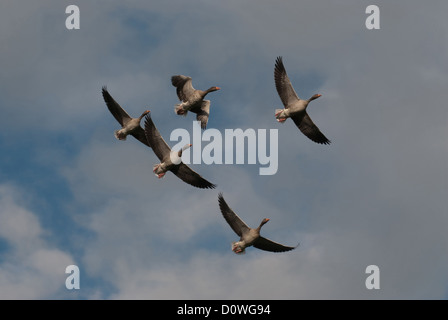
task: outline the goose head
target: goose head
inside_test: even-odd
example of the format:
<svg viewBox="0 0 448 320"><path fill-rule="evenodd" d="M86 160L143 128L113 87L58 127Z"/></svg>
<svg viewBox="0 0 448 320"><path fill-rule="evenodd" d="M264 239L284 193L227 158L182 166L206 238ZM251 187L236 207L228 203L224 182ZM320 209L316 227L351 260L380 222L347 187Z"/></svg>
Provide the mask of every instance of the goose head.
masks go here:
<svg viewBox="0 0 448 320"><path fill-rule="evenodd" d="M170 159L171 163L175 165L179 165L181 162L181 158L183 151L191 147L193 145L191 144L187 144L178 151L171 151L170 154Z"/></svg>
<svg viewBox="0 0 448 320"><path fill-rule="evenodd" d="M140 120L149 113L151 112L149 110L145 110L141 115L139 118Z"/></svg>
<svg viewBox="0 0 448 320"><path fill-rule="evenodd" d="M178 152L178 156L181 157L183 152L184 151L192 146L192 144L187 144L183 146L182 149L181 148Z"/></svg>
<svg viewBox="0 0 448 320"><path fill-rule="evenodd" d="M257 229L259 232L261 228L261 227L269 221L271 220L268 218L264 218L261 222L258 228Z"/></svg>
<svg viewBox="0 0 448 320"><path fill-rule="evenodd" d="M210 88L206 90L207 93L220 90L222 88L215 86L214 86L210 87Z"/></svg>
<svg viewBox="0 0 448 320"><path fill-rule="evenodd" d="M322 96L320 95L322 94L315 94L308 100L309 102L314 100Z"/></svg>

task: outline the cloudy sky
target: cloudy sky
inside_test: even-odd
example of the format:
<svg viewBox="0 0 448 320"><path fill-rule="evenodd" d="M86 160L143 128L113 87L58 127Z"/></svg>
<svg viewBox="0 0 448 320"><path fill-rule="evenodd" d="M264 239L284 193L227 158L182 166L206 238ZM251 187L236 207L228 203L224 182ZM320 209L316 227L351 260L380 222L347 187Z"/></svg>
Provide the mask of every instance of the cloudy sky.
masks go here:
<svg viewBox="0 0 448 320"><path fill-rule="evenodd" d="M0 2L0 245L0 299L448 299L448 115L446 98L448 85L448 4L444 1L360 1L356 0L292 1L253 0L237 1L105 1L9 0ZM178 142L168 140L172 131L180 127L192 132L192 114L185 118L174 115L174 106L178 101L169 77L176 74L190 75L199 90L218 85L222 90L210 94L211 114L208 126L224 133L225 129L278 129L278 172L274 175L259 175L260 164L191 164L192 168L218 186L213 190L200 190L184 183L170 173L159 181L152 172L152 165L158 162L151 150L131 137L118 142L112 133L120 127L105 106L100 89L106 84L111 95L134 117L149 109L160 132L172 147ZM274 85L273 73L276 56L281 56L299 97L307 98L317 92L323 96L311 103L307 112L332 143L328 146L315 144L304 136L289 119L283 125L274 120L274 110L282 106ZM246 255L234 255L229 244L238 239L220 214L217 198L220 191L231 208L251 226L257 226L265 216L272 220L261 229L264 236L287 245L301 244L295 251L278 254L248 248ZM73 264L79 267L81 275L80 290L67 290L65 268ZM65 7L75 3L80 9L80 30L67 30ZM367 5L376 4L380 10L380 30L368 30L365 25ZM365 285L369 264L380 268L380 290L368 290Z"/></svg>

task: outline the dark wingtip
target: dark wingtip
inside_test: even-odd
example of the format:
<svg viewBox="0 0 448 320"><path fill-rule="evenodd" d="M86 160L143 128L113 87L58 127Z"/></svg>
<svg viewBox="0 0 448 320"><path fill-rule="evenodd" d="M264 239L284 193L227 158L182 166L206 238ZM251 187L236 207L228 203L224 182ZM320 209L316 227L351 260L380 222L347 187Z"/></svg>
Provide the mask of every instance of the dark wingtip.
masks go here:
<svg viewBox="0 0 448 320"><path fill-rule="evenodd" d="M107 89L107 86L105 85L103 86L102 87L102 95L105 102L107 103L111 101L111 97Z"/></svg>
<svg viewBox="0 0 448 320"><path fill-rule="evenodd" d="M289 248L284 251L285 252L294 250L300 246L300 241L296 246L292 247Z"/></svg>
<svg viewBox="0 0 448 320"><path fill-rule="evenodd" d="M205 180L206 183L198 184L196 183L186 182L193 186L200 189L215 189L217 185L211 183Z"/></svg>
<svg viewBox="0 0 448 320"><path fill-rule="evenodd" d="M146 132L150 126L149 120L150 122L151 120L151 113L148 109L149 112L145 115L145 134Z"/></svg>
<svg viewBox="0 0 448 320"><path fill-rule="evenodd" d="M276 59L275 64L276 67L283 67L283 65L282 56L278 56Z"/></svg>
<svg viewBox="0 0 448 320"><path fill-rule="evenodd" d="M173 75L171 78L171 82L173 86L177 86L175 85L176 79L177 76L178 78L178 75Z"/></svg>
<svg viewBox="0 0 448 320"><path fill-rule="evenodd" d="M224 199L223 194L224 193L220 192L218 194L218 200L220 208L223 208L221 207L226 205L226 203Z"/></svg>
<svg viewBox="0 0 448 320"><path fill-rule="evenodd" d="M286 71L286 70L283 63L282 58L280 55L279 57L277 57L275 64L274 73L275 77L278 77L287 72Z"/></svg>
<svg viewBox="0 0 448 320"><path fill-rule="evenodd" d="M209 183L209 184L202 186L199 188L208 189L214 189L218 186L212 183Z"/></svg>
<svg viewBox="0 0 448 320"><path fill-rule="evenodd" d="M226 209L228 206L225 200L224 201L223 193L221 192L219 192L218 197L218 202L220 210L223 214L224 216L224 212L226 211Z"/></svg>
<svg viewBox="0 0 448 320"><path fill-rule="evenodd" d="M180 77L183 75L173 75L171 78L171 82L174 87L177 87L182 84L182 79Z"/></svg>
<svg viewBox="0 0 448 320"><path fill-rule="evenodd" d="M210 183L211 184L207 187L210 189L214 189L218 186L216 184Z"/></svg>

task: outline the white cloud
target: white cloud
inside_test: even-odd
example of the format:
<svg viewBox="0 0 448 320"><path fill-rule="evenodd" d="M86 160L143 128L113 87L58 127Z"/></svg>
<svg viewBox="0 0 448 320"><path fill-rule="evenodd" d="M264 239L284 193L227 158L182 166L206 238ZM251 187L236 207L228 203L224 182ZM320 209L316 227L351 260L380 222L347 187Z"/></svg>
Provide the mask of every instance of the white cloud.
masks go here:
<svg viewBox="0 0 448 320"><path fill-rule="evenodd" d="M65 267L73 263L73 258L67 253L54 247L45 240L45 231L41 226L35 213L20 204L25 196L22 191L9 185L1 184L0 189L0 239L6 243L7 247L2 254L3 258L0 262L0 299L45 299L53 297L55 293L64 292L60 289L65 289Z"/></svg>

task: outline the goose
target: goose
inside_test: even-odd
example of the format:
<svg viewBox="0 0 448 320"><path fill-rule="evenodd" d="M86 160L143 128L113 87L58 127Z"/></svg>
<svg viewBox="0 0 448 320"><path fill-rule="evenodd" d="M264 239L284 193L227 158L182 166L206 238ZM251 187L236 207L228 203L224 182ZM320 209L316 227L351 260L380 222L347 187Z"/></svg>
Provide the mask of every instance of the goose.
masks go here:
<svg viewBox="0 0 448 320"><path fill-rule="evenodd" d="M329 144L331 143L313 122L306 111L308 104L322 95L318 94L315 94L307 100L300 99L294 89L287 74L281 57L277 57L274 71L275 85L279 96L285 108L275 110L275 116L278 122L283 123L285 122L287 118L291 118L303 134L313 141L320 144Z"/></svg>
<svg viewBox="0 0 448 320"><path fill-rule="evenodd" d="M126 140L126 137L130 134L138 140L149 147L151 147L146 137L143 129L140 125L140 122L143 117L151 111L147 110L143 112L140 117L136 118L130 117L128 113L114 100L107 90L107 86L103 86L102 90L102 94L105 102L108 108L111 113L120 124L122 128L114 132L115 137L119 140Z"/></svg>
<svg viewBox="0 0 448 320"><path fill-rule="evenodd" d="M176 92L179 99L181 103L175 105L175 114L186 116L189 111L193 112L197 114L196 118L201 124L201 129L206 129L207 122L208 122L210 106L210 100L203 100L206 95L211 92L215 91L220 90L220 87L213 86L208 89L204 91L195 89L192 84L192 78L188 76L180 75L176 75L171 78L172 85L176 88Z"/></svg>
<svg viewBox="0 0 448 320"><path fill-rule="evenodd" d="M262 250L274 252L283 252L295 249L297 247L286 246L260 236L260 230L263 225L271 220L265 217L257 228L251 228L229 207L223 197L222 193L219 193L218 198L219 205L222 215L233 230L240 238L240 240L236 242L232 242L232 251L238 254L244 254L247 247L252 246Z"/></svg>
<svg viewBox="0 0 448 320"><path fill-rule="evenodd" d="M198 188L208 188L212 189L216 187L216 185L209 182L181 161L182 152L192 146L191 144L186 144L183 148L178 151L172 151L171 149L161 136L158 130L153 123L150 113L145 116L145 134L150 145L151 145L154 152L161 162L153 166L153 171L158 178L164 177L167 171L170 171L183 181Z"/></svg>

